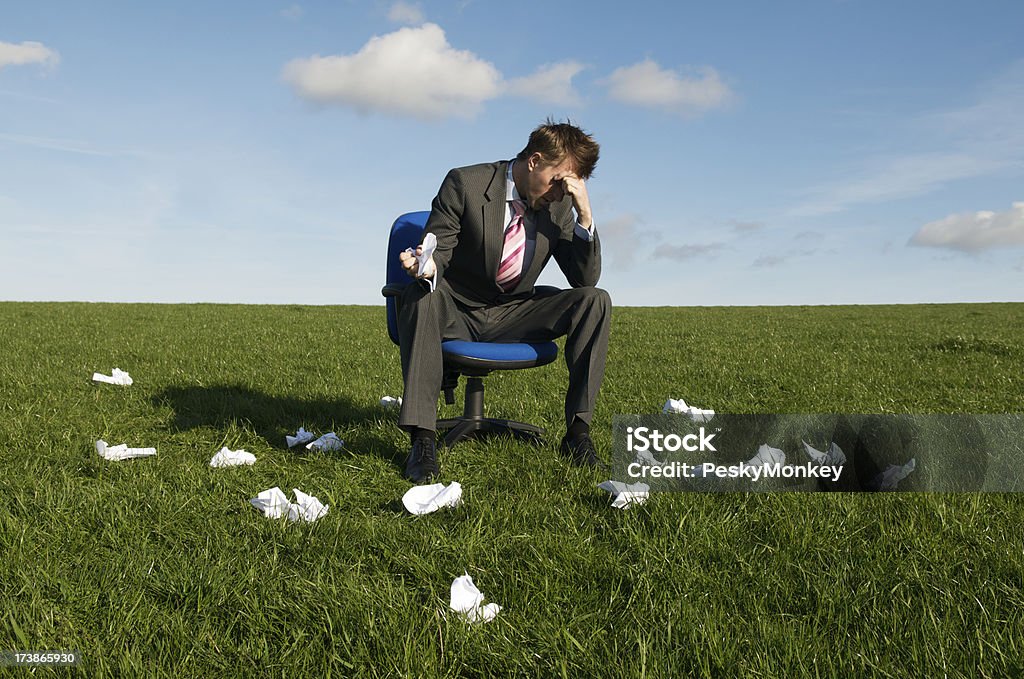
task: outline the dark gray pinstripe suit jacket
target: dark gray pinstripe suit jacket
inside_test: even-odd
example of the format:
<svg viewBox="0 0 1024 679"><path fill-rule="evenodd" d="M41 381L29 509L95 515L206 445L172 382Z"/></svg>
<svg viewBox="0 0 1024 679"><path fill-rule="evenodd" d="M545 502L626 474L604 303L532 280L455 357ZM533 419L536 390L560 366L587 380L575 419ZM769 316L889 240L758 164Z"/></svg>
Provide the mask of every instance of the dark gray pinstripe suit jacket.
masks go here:
<svg viewBox="0 0 1024 679"><path fill-rule="evenodd" d="M433 232L438 240L434 256L438 285L445 281L453 296L465 306L482 307L531 296L537 279L552 255L572 287L596 286L601 270L600 243L596 233L591 241L574 236L575 221L569 196L532 214L536 227L536 249L531 263L514 290L504 294L495 281L504 240L507 161L455 168L447 174L432 205L424 233Z"/></svg>

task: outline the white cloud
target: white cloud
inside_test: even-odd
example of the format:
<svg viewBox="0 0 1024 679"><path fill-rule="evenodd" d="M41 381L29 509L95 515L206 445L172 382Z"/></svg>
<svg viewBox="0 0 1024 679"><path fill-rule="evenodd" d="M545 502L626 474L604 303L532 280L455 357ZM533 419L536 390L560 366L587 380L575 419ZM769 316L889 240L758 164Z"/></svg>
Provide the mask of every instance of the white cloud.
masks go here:
<svg viewBox="0 0 1024 679"><path fill-rule="evenodd" d="M996 159L964 152L934 152L872 160L871 167L862 176L854 177L847 180L813 188L808 192L812 198L790 211L791 216L817 216L840 212L854 205L869 203L878 203L921 195L953 180L989 174L1005 167L1005 163Z"/></svg>
<svg viewBox="0 0 1024 679"><path fill-rule="evenodd" d="M419 3L410 3L403 0L399 0L390 7L388 14L388 20L393 22L412 26L416 26L421 24L425 21L425 17Z"/></svg>
<svg viewBox="0 0 1024 679"><path fill-rule="evenodd" d="M280 12L281 16L293 21L297 21L303 17L305 12L301 6L297 4L293 4Z"/></svg>
<svg viewBox="0 0 1024 679"><path fill-rule="evenodd" d="M17 44L0 41L0 68L11 65L23 65L37 63L51 68L56 66L60 59L58 52L38 42L27 41Z"/></svg>
<svg viewBox="0 0 1024 679"><path fill-rule="evenodd" d="M21 92L6 90L0 90L0 96L52 104L57 104L61 103L60 101L52 98L28 94Z"/></svg>
<svg viewBox="0 0 1024 679"><path fill-rule="evenodd" d="M764 222L752 221L731 220L727 223L738 233L749 233L762 230L765 226Z"/></svg>
<svg viewBox="0 0 1024 679"><path fill-rule="evenodd" d="M1024 101L1024 58L1013 63L1002 72L981 86L975 104L965 108L942 111L922 116L919 123L938 133L948 134L972 147L992 151L1010 146L1011 152L1019 153L1024 151L1024 120L1020 114Z"/></svg>
<svg viewBox="0 0 1024 679"><path fill-rule="evenodd" d="M929 151L900 153L866 159L860 168L846 177L809 188L803 202L788 211L791 216L816 216L840 212L856 205L883 202L927 194L957 180L986 176L1020 168L1024 163L1024 117L1020 113L1024 108L1024 59L1013 64L1004 72L984 85L975 104L969 107L922 114L908 121L907 128L926 134L933 148Z"/></svg>
<svg viewBox="0 0 1024 679"><path fill-rule="evenodd" d="M94 156L111 156L118 155L118 153L96 148L86 142L68 139L4 133L0 133L0 142L7 142L51 150L61 151Z"/></svg>
<svg viewBox="0 0 1024 679"><path fill-rule="evenodd" d="M691 244L673 245L664 243L655 248L652 256L657 259L664 259L683 260L711 256L724 248L724 243Z"/></svg>
<svg viewBox="0 0 1024 679"><path fill-rule="evenodd" d="M1024 202L1014 202L1010 210L1003 212L981 211L974 213L953 214L942 219L925 224L909 241L910 245L940 247L974 253L983 250L1024 245Z"/></svg>
<svg viewBox="0 0 1024 679"><path fill-rule="evenodd" d="M604 252L612 268L623 270L632 268L637 262L638 257L646 254L646 249L650 244L661 240L661 235L655 230L643 228L643 219L634 213L628 213L601 220L600 235L604 248Z"/></svg>
<svg viewBox="0 0 1024 679"><path fill-rule="evenodd" d="M30 147L97 157L121 157L154 158L153 154L143 150L130 148L100 147L90 142L66 138L45 137L0 132L0 146L6 144L15 144Z"/></svg>
<svg viewBox="0 0 1024 679"><path fill-rule="evenodd" d="M650 58L633 65L616 69L605 81L612 99L629 104L665 109L685 114L696 114L727 105L734 97L732 90L723 82L715 69L708 67L698 69L699 77L687 77L675 71L662 68Z"/></svg>
<svg viewBox="0 0 1024 679"><path fill-rule="evenodd" d="M572 85L572 78L583 70L584 66L574 60L541 66L534 74L509 81L507 90L511 94L529 98L544 103L548 103L563 106L575 106L580 104L580 98Z"/></svg>
<svg viewBox="0 0 1024 679"><path fill-rule="evenodd" d="M758 268L772 268L777 267L787 262L790 258L789 256L781 255L762 255L752 262L752 266Z"/></svg>
<svg viewBox="0 0 1024 679"><path fill-rule="evenodd" d="M300 97L318 103L348 105L361 112L381 111L424 119L437 119L449 116L472 118L479 110L482 103L500 94L501 75L493 65L468 51L457 50L448 44L443 30L435 24L428 23L418 28L404 28L390 34L371 38L356 54L322 57L318 55L289 62L283 69L283 77Z"/></svg>

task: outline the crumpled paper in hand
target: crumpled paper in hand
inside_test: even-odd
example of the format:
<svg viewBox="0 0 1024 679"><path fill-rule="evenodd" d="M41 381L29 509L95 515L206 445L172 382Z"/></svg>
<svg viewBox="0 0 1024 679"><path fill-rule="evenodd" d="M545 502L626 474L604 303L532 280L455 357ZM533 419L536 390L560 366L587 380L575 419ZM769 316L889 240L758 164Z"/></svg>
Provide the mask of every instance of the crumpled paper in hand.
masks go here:
<svg viewBox="0 0 1024 679"><path fill-rule="evenodd" d="M427 271L427 265L431 260L433 253L438 245L435 233L427 233L423 240L421 254L416 257L418 264L417 276L423 276ZM410 248L406 250L415 256L415 248Z"/></svg>
<svg viewBox="0 0 1024 679"><path fill-rule="evenodd" d="M257 498L250 499L250 503L268 518L278 519L286 516L291 521L303 521L312 522L327 514L329 507L325 506L314 496L307 495L298 489L293 489L296 499L296 503L290 503L287 497L278 486L259 493Z"/></svg>
<svg viewBox="0 0 1024 679"><path fill-rule="evenodd" d="M330 432L305 445L307 450L319 450L325 452L339 450L343 448L344 442L337 436L335 432Z"/></svg>
<svg viewBox="0 0 1024 679"><path fill-rule="evenodd" d="M111 377L94 371L92 378L93 381L117 385L124 386L128 386L133 384L133 380L128 373L117 368L113 368Z"/></svg>
<svg viewBox="0 0 1024 679"><path fill-rule="evenodd" d="M400 397L385 396L380 399L380 403L381 407L390 409L391 408L396 408L402 406L402 398Z"/></svg>
<svg viewBox="0 0 1024 679"><path fill-rule="evenodd" d="M872 480L871 487L880 491L891 491L896 489L901 481L910 475L916 469L916 458L912 458L909 462L901 466L897 465L890 465Z"/></svg>
<svg viewBox="0 0 1024 679"><path fill-rule="evenodd" d="M455 579L451 586L451 597L450 608L461 614L471 623L488 622L494 619L501 608L497 603L482 604L484 597L474 584L470 575L466 574Z"/></svg>
<svg viewBox="0 0 1024 679"><path fill-rule="evenodd" d="M716 412L712 409L702 409L688 404L682 399L673 399L669 398L663 406L663 414L686 414L696 423L704 423L710 421L714 416Z"/></svg>
<svg viewBox="0 0 1024 679"><path fill-rule="evenodd" d="M411 514L418 515L428 514L445 507L454 508L461 504L462 488L458 482L453 482L447 486L441 483L415 486L411 488L403 495L402 502L405 507Z"/></svg>
<svg viewBox="0 0 1024 679"><path fill-rule="evenodd" d="M432 260L432 256L437 246L436 234L432 233L427 233L422 242L422 251L420 255L416 257L418 264L416 277L427 275L431 276L428 280L432 292L436 287L436 276L432 275L437 271L429 271L427 266ZM408 248L405 252L415 255L415 248Z"/></svg>
<svg viewBox="0 0 1024 679"><path fill-rule="evenodd" d="M613 499L611 505L614 508L625 508L631 505L639 505L645 503L649 496L650 486L644 483L627 484L618 481L608 480L597 485L599 489L607 491L611 494Z"/></svg>
<svg viewBox="0 0 1024 679"><path fill-rule="evenodd" d="M300 427L295 436L286 435L286 445L290 448L296 445L304 444L316 438L314 434L305 430L304 428Z"/></svg>
<svg viewBox="0 0 1024 679"><path fill-rule="evenodd" d="M233 451L223 446L220 451L211 458L210 463L210 467L225 467L245 465L251 465L255 463L256 456L242 449Z"/></svg>
<svg viewBox="0 0 1024 679"><path fill-rule="evenodd" d="M109 446L104 440L97 440L95 444L96 449L99 455L108 460L117 461L155 455L156 453L156 448L129 448L126 443L115 446Z"/></svg>

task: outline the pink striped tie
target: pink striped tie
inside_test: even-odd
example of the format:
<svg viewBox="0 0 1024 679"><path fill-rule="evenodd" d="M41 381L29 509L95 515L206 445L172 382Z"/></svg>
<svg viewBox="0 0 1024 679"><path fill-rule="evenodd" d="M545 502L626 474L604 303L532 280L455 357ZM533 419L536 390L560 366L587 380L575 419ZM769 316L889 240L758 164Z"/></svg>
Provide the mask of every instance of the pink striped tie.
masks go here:
<svg viewBox="0 0 1024 679"><path fill-rule="evenodd" d="M506 228L501 260L496 279L498 285L505 292L511 291L518 282L521 276L526 242L526 236L524 224L525 203L520 200L513 200L511 204L512 216L511 222Z"/></svg>

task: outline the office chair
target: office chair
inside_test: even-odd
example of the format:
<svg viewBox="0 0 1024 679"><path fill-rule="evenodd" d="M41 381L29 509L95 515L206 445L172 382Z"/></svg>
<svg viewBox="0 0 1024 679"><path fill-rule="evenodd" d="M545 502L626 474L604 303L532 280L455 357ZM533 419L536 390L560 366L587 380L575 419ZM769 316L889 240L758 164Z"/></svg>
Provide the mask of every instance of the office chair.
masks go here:
<svg viewBox="0 0 1024 679"><path fill-rule="evenodd" d="M437 420L438 431L447 431L443 445L450 447L461 440L491 434L507 434L536 443L540 442L545 429L527 423L484 417L484 389L483 378L492 371L525 369L545 365L556 360L558 349L554 342L495 343L457 340L442 341L444 365L444 378L442 384L446 404L455 404L454 392L460 375L466 377L464 412L461 417ZM382 290L386 303L388 332L392 341L398 346L398 306L401 293L413 280L400 265L399 254L405 249L419 245L429 212L420 211L401 214L392 226L387 251L386 284Z"/></svg>

